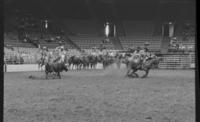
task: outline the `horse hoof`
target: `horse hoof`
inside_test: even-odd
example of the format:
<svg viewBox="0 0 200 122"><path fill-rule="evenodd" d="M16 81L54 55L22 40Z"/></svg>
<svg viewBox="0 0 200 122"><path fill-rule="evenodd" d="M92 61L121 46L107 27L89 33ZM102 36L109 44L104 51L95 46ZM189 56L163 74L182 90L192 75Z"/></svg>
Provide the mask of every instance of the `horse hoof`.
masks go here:
<svg viewBox="0 0 200 122"><path fill-rule="evenodd" d="M134 78L134 76L130 75L126 75L126 77L130 78Z"/></svg>

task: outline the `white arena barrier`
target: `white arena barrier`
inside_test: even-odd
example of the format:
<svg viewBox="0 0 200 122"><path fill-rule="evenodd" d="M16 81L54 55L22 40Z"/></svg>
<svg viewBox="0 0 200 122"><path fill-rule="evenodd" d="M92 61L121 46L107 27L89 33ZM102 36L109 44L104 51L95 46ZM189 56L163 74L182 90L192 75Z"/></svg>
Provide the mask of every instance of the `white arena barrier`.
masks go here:
<svg viewBox="0 0 200 122"><path fill-rule="evenodd" d="M7 71L5 72L18 72L31 71L40 71L38 69L38 65L36 64L23 64L19 65L7 65Z"/></svg>
<svg viewBox="0 0 200 122"><path fill-rule="evenodd" d="M6 71L4 66L4 72L20 72L31 71L41 71L41 69L39 70L38 68L38 64L23 64L15 65L17 64L13 65L15 64L11 65L13 64L7 64L6 69ZM99 65L98 63L96 69L102 69L102 64L99 63ZM117 68L116 64L114 64L109 67L112 68L117 69ZM123 64L122 63L121 68L125 68L125 65ZM44 65L42 69L44 70Z"/></svg>

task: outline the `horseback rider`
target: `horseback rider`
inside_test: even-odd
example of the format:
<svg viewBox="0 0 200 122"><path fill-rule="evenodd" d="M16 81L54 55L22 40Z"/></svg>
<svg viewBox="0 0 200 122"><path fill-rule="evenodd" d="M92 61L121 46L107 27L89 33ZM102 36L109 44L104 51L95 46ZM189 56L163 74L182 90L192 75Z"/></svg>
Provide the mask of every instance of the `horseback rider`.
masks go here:
<svg viewBox="0 0 200 122"><path fill-rule="evenodd" d="M64 50L64 46L61 46L59 53L61 58L61 62L64 62L66 54L66 50Z"/></svg>
<svg viewBox="0 0 200 122"><path fill-rule="evenodd" d="M65 61L65 57L67 52L66 51L65 49L64 51L64 46L58 46L60 47L56 47L56 49L55 49L57 53L56 52L56 57L54 61L54 63L57 62L61 63Z"/></svg>
<svg viewBox="0 0 200 122"><path fill-rule="evenodd" d="M98 55L98 50L95 48L94 48L91 53L92 56L97 57Z"/></svg>
<svg viewBox="0 0 200 122"><path fill-rule="evenodd" d="M44 46L41 51L41 56L44 57L46 56L48 50L47 47Z"/></svg>
<svg viewBox="0 0 200 122"><path fill-rule="evenodd" d="M135 49L134 50L132 54L135 55L136 55L140 57L141 46L140 48L139 46Z"/></svg>
<svg viewBox="0 0 200 122"><path fill-rule="evenodd" d="M137 58L137 61L139 58L138 67L142 66L143 62L143 52L144 52L139 45L134 52L133 55L133 56Z"/></svg>
<svg viewBox="0 0 200 122"><path fill-rule="evenodd" d="M44 46L41 51L41 53L40 51L42 63L43 65L46 58L48 55L48 48Z"/></svg>
<svg viewBox="0 0 200 122"><path fill-rule="evenodd" d="M142 49L139 51L139 52L141 56L141 61L142 59L143 63L145 63L148 49L146 48Z"/></svg>

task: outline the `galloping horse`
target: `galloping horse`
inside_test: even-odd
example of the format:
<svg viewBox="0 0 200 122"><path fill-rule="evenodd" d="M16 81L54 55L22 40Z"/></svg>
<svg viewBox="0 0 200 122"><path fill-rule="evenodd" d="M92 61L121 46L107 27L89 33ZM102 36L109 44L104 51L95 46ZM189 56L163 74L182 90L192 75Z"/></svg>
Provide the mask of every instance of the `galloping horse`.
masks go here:
<svg viewBox="0 0 200 122"><path fill-rule="evenodd" d="M141 70L141 71L145 71L145 74L140 78L144 78L147 77L148 74L150 69L158 65L159 63L162 59L162 58L156 56L152 56L150 57L146 60L147 61L143 63L142 61L141 63L141 59L132 60L128 60L127 63L127 71L126 76L130 77L139 77L139 76L136 72L136 71ZM134 73L134 76L133 75Z"/></svg>

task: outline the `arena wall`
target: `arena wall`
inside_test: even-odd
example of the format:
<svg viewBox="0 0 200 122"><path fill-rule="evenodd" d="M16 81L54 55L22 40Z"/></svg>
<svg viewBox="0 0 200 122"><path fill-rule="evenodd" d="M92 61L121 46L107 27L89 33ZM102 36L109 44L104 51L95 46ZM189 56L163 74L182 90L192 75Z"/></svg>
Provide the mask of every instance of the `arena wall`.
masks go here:
<svg viewBox="0 0 200 122"><path fill-rule="evenodd" d="M163 61L161 61L158 67L160 69L194 69L195 67L195 57L194 53L190 54L166 54L162 55L163 59ZM19 65L13 64L8 64L5 66L4 64L4 72L17 72L34 71L39 71L38 69L38 65L36 64L17 64ZM97 67L97 69L102 69L102 64L98 64ZM110 67L114 68L117 68L116 64L114 64ZM121 65L121 68L125 68L125 64Z"/></svg>
<svg viewBox="0 0 200 122"><path fill-rule="evenodd" d="M12 64L7 64L9 65L4 65L4 72L19 72L34 71L39 71L38 66L37 64L18 64L20 65ZM97 67L97 69L102 69L102 64L98 64ZM111 66L116 68L118 66L115 65ZM43 68L44 70L44 67Z"/></svg>
<svg viewBox="0 0 200 122"><path fill-rule="evenodd" d="M10 65L6 65L6 67L4 64L4 72L18 72L33 71L38 71L38 65L36 64L26 64L16 65L12 64L14 65L11 64Z"/></svg>
<svg viewBox="0 0 200 122"><path fill-rule="evenodd" d="M161 61L158 67L161 69L194 69L195 67L195 55L194 53L191 53L187 54L164 54L162 55L163 59L163 61Z"/></svg>

